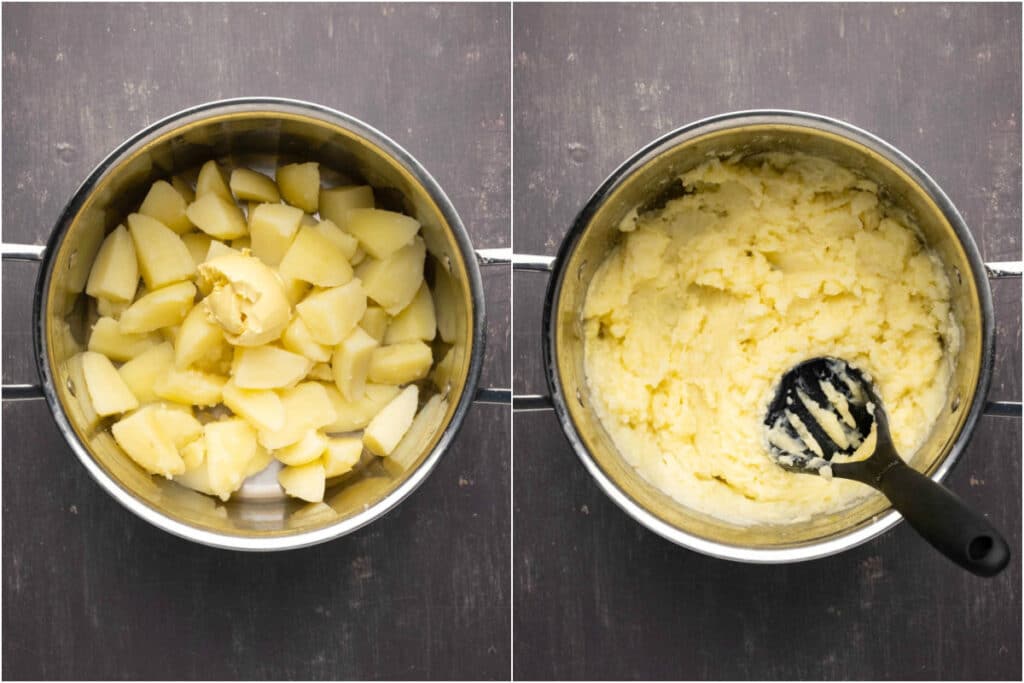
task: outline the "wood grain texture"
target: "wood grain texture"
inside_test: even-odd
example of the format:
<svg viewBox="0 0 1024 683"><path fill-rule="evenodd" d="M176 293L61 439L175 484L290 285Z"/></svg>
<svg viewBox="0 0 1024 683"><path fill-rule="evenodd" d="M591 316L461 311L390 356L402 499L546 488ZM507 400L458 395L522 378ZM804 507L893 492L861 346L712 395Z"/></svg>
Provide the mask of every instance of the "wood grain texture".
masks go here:
<svg viewBox="0 0 1024 683"><path fill-rule="evenodd" d="M732 110L773 107L808 110L845 119L895 144L930 173L958 205L987 260L1021 259L1021 9L1019 5L739 5L735 4L583 5L529 5L514 8L514 248L520 252L553 254L578 209L606 176L640 146L669 130L702 117ZM715 560L674 546L635 523L604 496L574 457L552 413L527 413L514 416L514 671L519 679L1019 679L1021 675L1021 422L984 417L948 485L984 512L1006 533L1016 554L1008 570L992 581L971 577L932 551L905 525L854 550L832 558L789 566L754 566ZM514 385L521 392L543 390L539 330L544 278L526 272L515 279ZM994 284L999 349L991 398L1020 398L1021 350L1020 281Z"/></svg>
<svg viewBox="0 0 1024 683"><path fill-rule="evenodd" d="M42 401L3 405L3 677L40 679L208 679L507 678L509 670L509 415L507 409L477 405L431 478L392 514L345 538L310 549L267 555L239 554L194 546L153 528L116 504L73 458ZM451 197L477 247L509 246L509 7L498 5L178 4L92 5L5 5L3 15L3 240L42 243L66 201L95 164L127 136L166 115L201 102L233 96L276 95L315 101L361 118L402 144L431 172ZM3 265L3 381L34 380L29 327L33 266ZM489 339L483 383L509 386L509 275L486 271Z"/></svg>

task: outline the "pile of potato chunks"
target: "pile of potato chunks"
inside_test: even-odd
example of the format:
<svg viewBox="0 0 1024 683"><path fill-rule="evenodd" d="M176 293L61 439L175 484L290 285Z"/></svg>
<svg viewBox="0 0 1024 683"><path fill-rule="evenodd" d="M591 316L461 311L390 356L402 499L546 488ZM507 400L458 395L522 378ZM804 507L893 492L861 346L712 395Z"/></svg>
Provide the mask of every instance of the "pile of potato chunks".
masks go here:
<svg viewBox="0 0 1024 683"><path fill-rule="evenodd" d="M162 475L192 489L227 500L247 479L277 460L283 464L277 479L287 494L313 503L323 500L326 480L350 472L364 457L364 449L375 456L391 457L402 438L433 427L448 404L437 394L421 408L417 381L427 378L434 360L430 343L439 329L434 299L423 277L426 252L418 221L406 215L374 208L373 188L366 186L322 187L317 163L298 163L278 167L275 179L246 168L236 168L228 175L212 160L202 166L194 189L179 177L154 183L139 208L105 238L92 267L85 293L94 298L99 317L91 331L86 350L69 360L69 370L86 417L96 423L109 416L117 416L110 429L115 440L132 459L149 473ZM402 453L398 467L408 468L420 453Z"/></svg>

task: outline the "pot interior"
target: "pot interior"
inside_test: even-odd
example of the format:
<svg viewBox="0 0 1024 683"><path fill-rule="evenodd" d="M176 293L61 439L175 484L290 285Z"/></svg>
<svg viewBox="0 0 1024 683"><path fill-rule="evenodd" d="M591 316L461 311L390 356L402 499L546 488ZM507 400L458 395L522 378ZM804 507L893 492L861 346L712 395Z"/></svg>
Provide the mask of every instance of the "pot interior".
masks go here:
<svg viewBox="0 0 1024 683"><path fill-rule="evenodd" d="M147 508L178 523L224 535L212 542L231 546L231 539L283 536L334 526L339 534L372 519L410 490L409 479L422 480L448 442L441 443L466 393L473 351L475 315L466 244L461 245L451 222L459 221L443 196L433 196L404 152L384 149L388 142L356 125L311 112L253 106L233 106L180 118L140 137L97 170L75 197L56 231L64 236L49 248L54 251L43 293L42 323L48 363L59 409L87 453L106 477L105 486L117 486ZM95 306L83 292L89 271L102 239L138 207L152 183L179 174L193 183L202 163L213 158L228 168L243 166L271 174L278 165L301 161L319 161L323 185L372 184L378 207L405 212L419 220L428 251L426 278L441 308L451 312L457 325L454 342L433 341L434 366L452 349L451 378L440 391L447 404L442 417L418 439L406 439L398 448L420 451L406 470L366 453L354 471L328 482L323 506L286 497L276 482L277 463L249 480L225 503L141 470L118 446L108 430L113 418L106 418L90 429L75 396L85 388L76 385L68 370L68 359L84 349L90 327L96 320ZM428 379L419 382L421 405L440 390Z"/></svg>
<svg viewBox="0 0 1024 683"><path fill-rule="evenodd" d="M958 235L952 224L959 217L946 215L935 200L900 166L866 144L836 132L803 125L768 121L706 127L651 147L627 171L612 178L581 214L561 254L564 264L552 286L549 332L556 378L571 423L582 444L575 446L585 460L589 457L619 495L654 517L644 522L673 541L723 556L753 561L775 561L817 556L811 547L829 543L830 553L842 548L843 538L864 530L890 507L880 494L871 495L853 507L799 523L738 526L687 508L647 482L620 454L590 407L592 400L585 375L581 313L587 290L598 267L622 236L617 226L631 209L655 203L677 184L676 177L712 157L746 156L770 151L801 152L828 158L878 183L883 201L906 213L940 257L953 290L954 310L962 329L962 343L953 363L955 368L945 410L912 462L917 469L941 479L959 454L962 444L958 439L976 400L987 342L979 287L986 286L981 273L975 272L962 240L971 241L970 234ZM860 532L854 544L871 536ZM784 556L773 551L799 549ZM757 555L758 549L774 552Z"/></svg>

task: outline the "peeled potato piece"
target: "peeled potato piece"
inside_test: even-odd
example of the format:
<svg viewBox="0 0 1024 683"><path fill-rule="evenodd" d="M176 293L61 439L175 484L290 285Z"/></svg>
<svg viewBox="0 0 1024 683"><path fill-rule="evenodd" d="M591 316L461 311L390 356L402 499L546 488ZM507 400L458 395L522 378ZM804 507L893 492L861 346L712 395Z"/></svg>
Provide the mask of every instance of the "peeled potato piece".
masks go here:
<svg viewBox="0 0 1024 683"><path fill-rule="evenodd" d="M429 289L424 282L420 287L412 302L395 317L388 326L384 339L385 344L392 344L411 341L432 341L436 335L437 327L433 300Z"/></svg>
<svg viewBox="0 0 1024 683"><path fill-rule="evenodd" d="M301 227L279 266L281 277L302 280L321 287L334 287L343 285L353 279L353 271L341 249L333 242L312 227Z"/></svg>
<svg viewBox="0 0 1024 683"><path fill-rule="evenodd" d="M150 348L122 365L118 370L119 375L138 400L143 403L153 402L159 399L154 390L154 385L157 379L171 369L174 365L175 351L172 345L166 341Z"/></svg>
<svg viewBox="0 0 1024 683"><path fill-rule="evenodd" d="M367 426L363 435L363 440L367 448L373 453L380 456L386 456L391 453L410 427L416 413L418 397L418 388L413 384L404 389L373 418Z"/></svg>
<svg viewBox="0 0 1024 683"><path fill-rule="evenodd" d="M333 378L337 387L346 400L353 401L363 397L365 393L365 386L371 360L374 350L379 346L379 342L357 326L353 331L336 349L332 358Z"/></svg>
<svg viewBox="0 0 1024 683"><path fill-rule="evenodd" d="M217 239L228 240L239 238L248 234L248 229L244 215L234 202L223 198L213 192L199 196L187 209L187 216L199 229Z"/></svg>
<svg viewBox="0 0 1024 683"><path fill-rule="evenodd" d="M127 216L128 226L135 248L142 277L148 289L153 290L173 283L190 279L196 273L196 266L188 249L180 236L155 219L138 213Z"/></svg>
<svg viewBox="0 0 1024 683"><path fill-rule="evenodd" d="M130 306L130 302L113 302L103 298L96 299L98 316L118 319L123 312Z"/></svg>
<svg viewBox="0 0 1024 683"><path fill-rule="evenodd" d="M223 386L228 382L226 377L211 374L196 370L180 370L172 368L155 381L153 389L157 396L166 400L184 404L203 407L208 406L214 406L221 402Z"/></svg>
<svg viewBox="0 0 1024 683"><path fill-rule="evenodd" d="M367 333L379 342L383 342L385 337L387 328L391 317L381 308L377 306L368 306L359 324Z"/></svg>
<svg viewBox="0 0 1024 683"><path fill-rule="evenodd" d="M385 260L368 259L356 268L356 275L361 281L366 295L391 315L396 315L412 301L423 280L423 269L425 257L425 244L421 238L415 237L412 243L398 250Z"/></svg>
<svg viewBox="0 0 1024 683"><path fill-rule="evenodd" d="M318 460L304 465L293 467L285 467L278 474L278 480L282 487L288 495L310 502L322 502L325 490L325 474L323 466Z"/></svg>
<svg viewBox="0 0 1024 683"><path fill-rule="evenodd" d="M315 430L310 430L296 443L274 452L274 457L284 464L290 466L303 465L319 459L327 447L327 438L321 433Z"/></svg>
<svg viewBox="0 0 1024 683"><path fill-rule="evenodd" d="M329 240L339 248L346 259L351 259L359 248L359 244L356 238L340 229L335 223L329 220L322 220L311 226L313 230Z"/></svg>
<svg viewBox="0 0 1024 683"><path fill-rule="evenodd" d="M224 352L226 343L224 337L222 328L208 319L206 312L202 306L195 306L184 319L175 338L175 364L177 368L183 369L195 364L214 362L220 358Z"/></svg>
<svg viewBox="0 0 1024 683"><path fill-rule="evenodd" d="M359 243L368 254L378 259L386 259L399 249L409 244L420 229L420 223L414 218L399 213L378 209L369 208L365 209L353 209L347 213L347 231L358 239Z"/></svg>
<svg viewBox="0 0 1024 683"><path fill-rule="evenodd" d="M247 475L249 463L257 454L258 445L255 431L242 419L234 418L206 424L204 428L206 451L205 459L211 489L220 497L225 500L242 485Z"/></svg>
<svg viewBox="0 0 1024 683"><path fill-rule="evenodd" d="M278 266L286 253L299 228L303 213L301 209L281 204L260 204L250 213L249 228L252 244L252 253L270 267Z"/></svg>
<svg viewBox="0 0 1024 683"><path fill-rule="evenodd" d="M433 292L434 307L437 326L439 335L444 342L454 344L458 335L458 324L456 303L457 291L455 285L447 271L435 261L435 272Z"/></svg>
<svg viewBox="0 0 1024 683"><path fill-rule="evenodd" d="M397 466L404 471L411 467L425 450L431 437L439 427L448 409L448 402L439 395L433 395L418 412L409 429L389 456L389 462Z"/></svg>
<svg viewBox="0 0 1024 683"><path fill-rule="evenodd" d="M360 208L371 208L375 207L373 191L370 186L365 185L361 186L346 186L320 190L319 198L319 212L321 217L344 229L347 225L349 210Z"/></svg>
<svg viewBox="0 0 1024 683"><path fill-rule="evenodd" d="M202 263L206 260L212 240L211 236L201 232L194 232L182 235L182 240L188 249L197 268Z"/></svg>
<svg viewBox="0 0 1024 683"><path fill-rule="evenodd" d="M105 416L126 412L137 408L139 403L116 369L107 357L99 353L87 351L82 354L82 368L86 386L93 407L98 415Z"/></svg>
<svg viewBox="0 0 1024 683"><path fill-rule="evenodd" d="M186 213L188 203L179 191L168 182L162 180L154 182L139 209L139 213L156 219L176 233L180 234L188 232L192 227L192 223Z"/></svg>
<svg viewBox="0 0 1024 683"><path fill-rule="evenodd" d="M154 333L128 334L120 332L120 326L118 321L108 317L97 319L89 336L88 350L101 353L112 360L121 362L130 360L162 342L161 335Z"/></svg>
<svg viewBox="0 0 1024 683"><path fill-rule="evenodd" d="M200 437L190 442L183 447L179 449L179 454L183 459L186 469L186 473L199 467L205 463L205 439ZM175 477L176 482L179 477Z"/></svg>
<svg viewBox="0 0 1024 683"><path fill-rule="evenodd" d="M363 449L363 443L360 437L328 437L325 450L320 458L324 468L326 478L336 477L351 471L360 460Z"/></svg>
<svg viewBox="0 0 1024 683"><path fill-rule="evenodd" d="M171 435L163 430L157 417L158 413L164 409L158 404L149 404L114 423L111 430L115 440L128 455L133 460L149 473L171 477L185 472L185 464Z"/></svg>
<svg viewBox="0 0 1024 683"><path fill-rule="evenodd" d="M281 342L284 348L294 353L299 354L315 362L322 363L330 361L332 352L330 347L320 344L313 339L306 324L300 316L295 316L281 336Z"/></svg>
<svg viewBox="0 0 1024 683"><path fill-rule="evenodd" d="M255 171L243 168L236 168L231 172L229 187L235 198L241 201L255 201L273 203L280 202L280 194L276 185L272 179Z"/></svg>
<svg viewBox="0 0 1024 683"><path fill-rule="evenodd" d="M184 320L193 307L197 287L191 282L179 282L150 292L136 300L130 307L123 312L119 320L119 330L124 334L139 334L179 324Z"/></svg>
<svg viewBox="0 0 1024 683"><path fill-rule="evenodd" d="M233 379L223 386L222 396L223 402L232 412L246 420L258 431L272 431L281 429L285 422L285 413L284 406L279 396L273 390L256 390L239 388Z"/></svg>
<svg viewBox="0 0 1024 683"><path fill-rule="evenodd" d="M273 450L283 448L301 440L309 430L319 429L334 422L337 416L333 403L328 397L325 385L315 382L304 382L291 389L281 390L280 395L285 411L285 424L280 430L259 431L259 441L264 447Z"/></svg>
<svg viewBox="0 0 1024 683"><path fill-rule="evenodd" d="M171 185L182 197L188 204L195 200L195 192L193 188L189 183L179 176L174 176L171 180Z"/></svg>
<svg viewBox="0 0 1024 683"><path fill-rule="evenodd" d="M314 162L285 165L277 169L277 183L282 196L287 203L299 208L310 214L317 213L320 187L319 163Z"/></svg>
<svg viewBox="0 0 1024 683"><path fill-rule="evenodd" d="M312 337L316 342L329 346L336 346L352 331L365 312L366 306L366 297L359 281L353 280L347 284L329 289L314 291L296 306L296 311L306 325Z"/></svg>
<svg viewBox="0 0 1024 683"><path fill-rule="evenodd" d="M75 422L87 430L93 430L101 419L91 402L85 380L82 361L84 353L77 353L66 361L65 369L67 373L67 380L70 385L69 389L76 400L73 402L80 413L80 421ZM69 405L69 411L72 412L72 417L77 417L75 407Z"/></svg>
<svg viewBox="0 0 1024 683"><path fill-rule="evenodd" d="M134 243L130 234L124 227L119 225L105 238L93 263L86 287L86 293L91 296L117 302L130 302L136 293L139 277L139 271Z"/></svg>
<svg viewBox="0 0 1024 683"><path fill-rule="evenodd" d="M431 348L422 342L416 341L383 346L373 349L369 364L368 377L372 382L379 383L400 385L420 379L427 376L433 361Z"/></svg>
<svg viewBox="0 0 1024 683"><path fill-rule="evenodd" d="M329 382L333 382L334 378L333 371L330 363L315 363L307 375L307 379Z"/></svg>
<svg viewBox="0 0 1024 683"><path fill-rule="evenodd" d="M201 167L197 180L195 192L195 197L198 198L211 193L216 195L227 201L232 201L232 196L225 179L224 173L218 164L214 161L210 160Z"/></svg>
<svg viewBox="0 0 1024 683"><path fill-rule="evenodd" d="M400 390L398 386L366 383L364 396L354 401L347 401L334 385L324 385L327 396L334 410L336 417L330 422L324 425L324 431L329 434L349 432L363 429L380 410L399 394Z"/></svg>
<svg viewBox="0 0 1024 683"><path fill-rule="evenodd" d="M272 389L293 386L306 376L313 364L308 358L273 346L266 345L258 347L236 347L231 373L234 383L241 389Z"/></svg>

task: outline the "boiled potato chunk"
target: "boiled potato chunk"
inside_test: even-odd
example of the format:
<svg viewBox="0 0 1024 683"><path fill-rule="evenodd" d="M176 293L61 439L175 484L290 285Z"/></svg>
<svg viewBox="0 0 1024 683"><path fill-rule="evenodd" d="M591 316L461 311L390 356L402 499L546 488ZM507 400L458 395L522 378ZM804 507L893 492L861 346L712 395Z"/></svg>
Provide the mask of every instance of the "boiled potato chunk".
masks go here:
<svg viewBox="0 0 1024 683"><path fill-rule="evenodd" d="M285 165L277 169L277 182L282 196L287 203L297 207L310 214L317 212L320 187L320 179L319 164L314 162Z"/></svg>
<svg viewBox="0 0 1024 683"><path fill-rule="evenodd" d="M411 341L429 341L434 339L437 327L433 299L427 285L423 282L412 302L395 317L388 326L384 340L385 344L392 344Z"/></svg>
<svg viewBox="0 0 1024 683"><path fill-rule="evenodd" d="M283 288L290 305L294 306L298 304L312 288L310 284L301 280L281 277Z"/></svg>
<svg viewBox="0 0 1024 683"><path fill-rule="evenodd" d="M457 292L455 284L446 270L436 262L433 292L434 306L438 332L442 340L449 344L454 344L458 335L458 310L456 306Z"/></svg>
<svg viewBox="0 0 1024 683"><path fill-rule="evenodd" d="M432 436L436 433L444 418L448 408L448 402L439 395L433 395L416 415L408 431L389 456L390 463L397 466L402 471L409 469L426 449Z"/></svg>
<svg viewBox="0 0 1024 683"><path fill-rule="evenodd" d="M379 347L373 350L369 365L368 374L369 380L376 383L400 385L420 379L427 376L433 361L431 348L423 342L416 342L406 342Z"/></svg>
<svg viewBox="0 0 1024 683"><path fill-rule="evenodd" d="M159 399L154 390L154 386L158 378L170 370L174 366L175 351L172 345L166 341L150 348L122 365L118 370L119 375L137 399L142 403L148 403Z"/></svg>
<svg viewBox="0 0 1024 683"><path fill-rule="evenodd" d="M188 249L197 268L202 263L206 260L212 240L210 236L202 232L193 232L181 236L182 240Z"/></svg>
<svg viewBox="0 0 1024 683"><path fill-rule="evenodd" d="M351 259L355 254L359 247L357 239L340 229L336 224L329 220L324 220L315 223L312 227L315 231L335 244L341 251L346 259Z"/></svg>
<svg viewBox="0 0 1024 683"><path fill-rule="evenodd" d="M281 429L285 422L285 413L284 406L279 396L273 390L256 390L239 388L233 379L223 387L222 397L224 404L234 413L247 421L258 431L272 431Z"/></svg>
<svg viewBox="0 0 1024 683"><path fill-rule="evenodd" d="M168 477L184 473L185 464L171 436L162 429L157 415L163 408L157 404L150 404L141 408L113 424L111 430L115 440L128 455L133 460L149 473L162 475Z"/></svg>
<svg viewBox="0 0 1024 683"><path fill-rule="evenodd" d="M331 358L331 348L316 342L312 337L307 326L300 316L295 316L282 335L281 342L284 348L294 353L299 354L315 362L321 363L328 362Z"/></svg>
<svg viewBox="0 0 1024 683"><path fill-rule="evenodd" d="M141 214L130 214L127 219L129 230L135 246L140 271L147 288L153 290L177 282L190 279L196 273L196 266L188 249L180 236L155 219Z"/></svg>
<svg viewBox="0 0 1024 683"><path fill-rule="evenodd" d="M238 238L231 240L230 244L232 248L238 251L249 250L251 251L251 240L249 236L243 236L245 237Z"/></svg>
<svg viewBox="0 0 1024 683"><path fill-rule="evenodd" d="M231 201L225 199L214 193L209 193L199 196L187 209L187 216L199 229L215 238L222 240L229 240L248 235L248 229L245 218L240 209Z"/></svg>
<svg viewBox="0 0 1024 683"><path fill-rule="evenodd" d="M241 255L241 252L225 243L211 238L205 259L200 264L212 261L226 255ZM200 281L204 280L201 276Z"/></svg>
<svg viewBox="0 0 1024 683"><path fill-rule="evenodd" d="M216 405L222 401L222 390L227 381L226 377L191 369L185 370L171 368L155 381L153 389L157 396L166 400L184 404L203 407Z"/></svg>
<svg viewBox="0 0 1024 683"><path fill-rule="evenodd" d="M350 210L347 215L347 231L358 239L359 243L370 256L379 259L386 259L399 249L409 244L420 229L420 224L416 219L399 213L371 208Z"/></svg>
<svg viewBox="0 0 1024 683"><path fill-rule="evenodd" d="M356 431L364 428L378 412L399 394L400 390L397 386L367 383L365 387L365 395L355 401L347 401L334 385L325 385L326 394L330 401L337 417L324 426L324 431L329 434Z"/></svg>
<svg viewBox="0 0 1024 683"><path fill-rule="evenodd" d="M108 317L118 319L123 312L130 306L130 302L114 302L101 298L96 299L97 308L97 312L100 317Z"/></svg>
<svg viewBox="0 0 1024 683"><path fill-rule="evenodd" d="M339 287L313 291L303 301L296 305L296 311L306 325L312 337L316 342L329 346L336 346L352 331L366 311L366 296L359 280L354 280Z"/></svg>
<svg viewBox="0 0 1024 683"><path fill-rule="evenodd" d="M178 450L185 464L186 472L193 470L203 465L205 461L205 438L197 438ZM177 476L174 480L178 480Z"/></svg>
<svg viewBox="0 0 1024 683"><path fill-rule="evenodd" d="M183 321L175 339L175 365L180 369L184 369L192 365L215 362L224 354L225 341L222 328L208 319L204 307L195 305Z"/></svg>
<svg viewBox="0 0 1024 683"><path fill-rule="evenodd" d="M443 357L437 364L431 374L431 380L440 392L444 392L448 391L454 369L455 357L455 347L448 350Z"/></svg>
<svg viewBox="0 0 1024 683"><path fill-rule="evenodd" d="M117 302L130 302L135 295L139 279L139 271L133 239L124 226L118 225L104 240L93 263L86 287L86 293L91 296Z"/></svg>
<svg viewBox="0 0 1024 683"><path fill-rule="evenodd" d="M416 413L418 400L418 388L413 384L404 389L373 418L367 426L363 435L363 440L367 448L376 455L383 456L389 455L409 429Z"/></svg>
<svg viewBox="0 0 1024 683"><path fill-rule="evenodd" d="M319 199L319 210L321 217L342 228L346 228L348 214L352 209L365 208L371 208L375 206L372 187L365 185L361 186L346 186L320 190Z"/></svg>
<svg viewBox="0 0 1024 683"><path fill-rule="evenodd" d="M260 204L250 213L249 226L253 254L269 266L276 266L280 264L298 230L304 214L301 209L281 204Z"/></svg>
<svg viewBox="0 0 1024 683"><path fill-rule="evenodd" d="M240 488L246 477L250 461L256 456L258 447L256 433L248 423L238 417L205 424L204 435L206 449L205 460L211 489L223 500L227 500L231 493Z"/></svg>
<svg viewBox="0 0 1024 683"><path fill-rule="evenodd" d="M423 280L423 269L425 257L425 244L421 238L415 237L412 243L400 249L386 259L366 259L356 270L356 275L361 280L365 294L391 315L396 315L410 303L416 294Z"/></svg>
<svg viewBox="0 0 1024 683"><path fill-rule="evenodd" d="M93 407L98 415L105 416L126 412L138 407L139 403L108 358L100 353L87 351L82 354L82 368L86 386Z"/></svg>
<svg viewBox="0 0 1024 683"><path fill-rule="evenodd" d="M231 253L207 261L199 267L201 278L212 286L212 292L201 302L208 313L224 330L225 336L230 343L241 346L258 346L277 340L290 321L291 307L277 274L255 257L238 253Z"/></svg>
<svg viewBox="0 0 1024 683"><path fill-rule="evenodd" d="M224 172L215 161L210 160L201 167L197 180L195 192L195 197L198 198L211 193L216 195L227 201L232 201L232 196L225 178Z"/></svg>
<svg viewBox="0 0 1024 683"><path fill-rule="evenodd" d="M335 350L332 359L333 380L344 398L349 401L356 401L365 395L366 380L373 352L379 346L379 342L363 330L357 326L353 331Z"/></svg>
<svg viewBox="0 0 1024 683"><path fill-rule="evenodd" d="M343 285L352 280L353 271L341 249L333 242L312 227L301 227L280 264L279 271L282 277L302 280L321 287L334 287Z"/></svg>
<svg viewBox="0 0 1024 683"><path fill-rule="evenodd" d="M91 401L85 379L82 362L84 353L78 353L67 360L65 367L72 394L76 399L73 403L77 405L78 411L71 405L68 410L72 413L72 417L80 417L75 422L87 430L92 430L101 420ZM77 411L80 415L75 415Z"/></svg>
<svg viewBox="0 0 1024 683"><path fill-rule="evenodd" d="M263 471L274 459L271 453L261 445L257 444L256 454L249 464L246 471L246 477L251 477Z"/></svg>
<svg viewBox="0 0 1024 683"><path fill-rule="evenodd" d="M333 382L334 378L333 371L330 363L315 363L307 375L307 379L320 381Z"/></svg>
<svg viewBox="0 0 1024 683"><path fill-rule="evenodd" d="M293 467L284 467L278 474L278 480L282 487L288 495L310 502L322 502L325 490L325 474L323 466L318 460L307 464Z"/></svg>
<svg viewBox="0 0 1024 683"><path fill-rule="evenodd" d="M272 179L253 170L242 168L236 168L231 173L229 185L234 197L241 201L254 201L276 203L280 201L280 194L276 185Z"/></svg>
<svg viewBox="0 0 1024 683"><path fill-rule="evenodd" d="M181 193L169 183L161 180L154 183L139 208L139 213L154 218L178 234L187 233L192 227L192 223L186 213L188 203Z"/></svg>
<svg viewBox="0 0 1024 683"><path fill-rule="evenodd" d="M377 306L368 306L359 324L367 333L379 342L383 342L390 320L390 316L381 308Z"/></svg>
<svg viewBox="0 0 1024 683"><path fill-rule="evenodd" d="M321 459L327 479L345 474L352 470L355 466L360 461L363 449L363 443L361 438L357 436L348 437L329 437Z"/></svg>
<svg viewBox="0 0 1024 683"><path fill-rule="evenodd" d="M124 334L139 334L156 330L165 327L177 325L183 321L193 307L197 287L191 282L179 282L150 292L138 299L122 314L119 320L119 330Z"/></svg>
<svg viewBox="0 0 1024 683"><path fill-rule="evenodd" d="M337 420L337 413L324 385L316 382L304 382L291 389L281 390L280 395L285 411L285 424L280 430L264 431L259 432L259 441L265 448L276 450L295 443L302 439L308 431L319 429Z"/></svg>
<svg viewBox="0 0 1024 683"><path fill-rule="evenodd" d="M231 373L234 383L241 389L272 389L293 386L305 377L313 365L313 361L301 355L272 346L267 345L256 347L236 347Z"/></svg>
<svg viewBox="0 0 1024 683"><path fill-rule="evenodd" d="M92 329L88 343L88 350L101 353L114 361L122 362L130 360L162 342L161 336L155 333L129 334L122 333L118 321L108 317L98 318Z"/></svg>
<svg viewBox="0 0 1024 683"><path fill-rule="evenodd" d="M195 200L195 192L190 183L189 183L179 176L174 176L171 180L171 185L182 197L188 204Z"/></svg>
<svg viewBox="0 0 1024 683"><path fill-rule="evenodd" d="M193 416L192 407L170 403L159 404L154 416L154 420L164 435L171 439L179 451L187 445L202 435L204 426Z"/></svg>
<svg viewBox="0 0 1024 683"><path fill-rule="evenodd" d="M310 430L296 443L274 452L274 457L284 464L290 466L303 465L318 460L327 448L327 437L315 430Z"/></svg>

